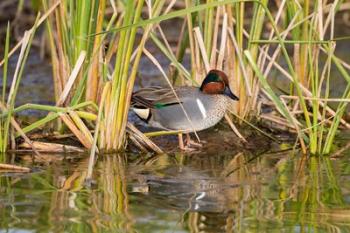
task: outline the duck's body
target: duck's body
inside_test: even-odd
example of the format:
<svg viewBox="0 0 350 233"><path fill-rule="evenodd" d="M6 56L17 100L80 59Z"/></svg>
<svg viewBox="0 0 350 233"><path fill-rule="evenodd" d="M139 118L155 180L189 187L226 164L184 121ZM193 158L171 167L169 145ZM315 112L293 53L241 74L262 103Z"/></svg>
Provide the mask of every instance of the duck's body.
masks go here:
<svg viewBox="0 0 350 233"><path fill-rule="evenodd" d="M193 87L178 87L173 90L176 92L177 98L172 90L167 88L152 87L150 88L143 89L133 94L133 101L139 104L140 106L134 105L133 109L137 115L147 122L150 126L167 130L179 130L187 132L200 131L211 127L217 124L223 117L229 105L232 104L232 99L224 95L216 94L204 94L199 88ZM149 104L140 105L140 99L147 100Z"/></svg>
<svg viewBox="0 0 350 233"><path fill-rule="evenodd" d="M182 131L188 133L196 131L200 131L211 127L217 124L223 117L230 106L232 106L234 100L239 100L230 90L228 83L228 78L224 72L217 70L211 70L207 75L200 88L194 87L177 87L173 89L169 88L153 87L143 88L138 91L133 93L132 100L132 108L137 115L151 126L167 130L171 130ZM179 138L180 148L184 148L181 145L182 139Z"/></svg>

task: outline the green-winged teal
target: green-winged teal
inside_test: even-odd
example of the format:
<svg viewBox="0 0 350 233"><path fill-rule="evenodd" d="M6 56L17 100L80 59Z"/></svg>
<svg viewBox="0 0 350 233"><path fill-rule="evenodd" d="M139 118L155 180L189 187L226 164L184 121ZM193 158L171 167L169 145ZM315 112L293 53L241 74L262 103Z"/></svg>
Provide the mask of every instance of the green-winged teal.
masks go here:
<svg viewBox="0 0 350 233"><path fill-rule="evenodd" d="M223 117L227 109L233 102L233 100L238 100L238 97L233 94L229 88L227 75L223 72L219 70L211 70L207 75L200 88L194 87L175 87L173 92L172 88L156 87L150 87L141 89L133 93L132 100L132 109L141 119L145 121L151 126L167 130L176 130L183 131L187 133L204 130L217 124ZM183 145L180 141L180 147Z"/></svg>

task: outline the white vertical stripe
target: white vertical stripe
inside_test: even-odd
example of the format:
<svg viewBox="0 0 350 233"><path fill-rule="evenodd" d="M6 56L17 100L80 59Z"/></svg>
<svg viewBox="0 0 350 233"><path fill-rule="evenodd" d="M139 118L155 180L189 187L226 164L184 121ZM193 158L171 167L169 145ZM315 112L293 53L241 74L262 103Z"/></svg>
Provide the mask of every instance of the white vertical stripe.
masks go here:
<svg viewBox="0 0 350 233"><path fill-rule="evenodd" d="M207 117L206 111L204 106L201 100L197 98L196 101L201 113L203 117L203 119Z"/></svg>
<svg viewBox="0 0 350 233"><path fill-rule="evenodd" d="M206 195L206 193L204 192L200 192L198 196L194 199L199 200L200 200L204 198Z"/></svg>

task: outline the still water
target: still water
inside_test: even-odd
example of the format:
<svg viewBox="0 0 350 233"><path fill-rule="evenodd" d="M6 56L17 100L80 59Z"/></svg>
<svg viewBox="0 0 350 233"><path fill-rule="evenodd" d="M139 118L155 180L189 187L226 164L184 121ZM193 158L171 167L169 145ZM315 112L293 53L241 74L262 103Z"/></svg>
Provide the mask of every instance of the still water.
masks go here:
<svg viewBox="0 0 350 233"><path fill-rule="evenodd" d="M29 156L16 156L17 163L33 167L35 172L28 174L0 173L0 232L161 232L339 232L350 232L350 150L345 150L341 153L337 153L332 157L304 157L294 151L288 151L255 155L248 152L208 154L204 153L188 155L179 153L154 156L150 155L124 154L101 156L97 161L92 182L88 185L83 182L87 171L87 155L45 155L51 158L51 164L32 163Z"/></svg>

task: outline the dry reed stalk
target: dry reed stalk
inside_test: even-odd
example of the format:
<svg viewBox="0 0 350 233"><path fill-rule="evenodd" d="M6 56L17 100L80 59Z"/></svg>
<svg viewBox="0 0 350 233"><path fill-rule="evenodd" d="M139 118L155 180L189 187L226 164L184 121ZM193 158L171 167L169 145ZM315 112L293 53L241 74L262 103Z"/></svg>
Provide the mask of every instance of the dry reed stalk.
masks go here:
<svg viewBox="0 0 350 233"><path fill-rule="evenodd" d="M0 163L0 172L31 172L31 169L26 167L9 164L6 164Z"/></svg>
<svg viewBox="0 0 350 233"><path fill-rule="evenodd" d="M129 134L129 138L134 145L142 152L144 153L148 153L149 151L146 147L141 144L132 134Z"/></svg>
<svg viewBox="0 0 350 233"><path fill-rule="evenodd" d="M57 0L57 2L50 7L50 8L38 21L37 25L36 25L28 31L30 35L34 30L34 27L39 27L48 17L60 4L61 2L61 0ZM24 36L11 50L8 55L9 58L16 52L19 47L20 49L20 47L24 41ZM4 58L0 63L0 67L4 64L5 60Z"/></svg>
<svg viewBox="0 0 350 233"><path fill-rule="evenodd" d="M165 35L162 29L159 24L154 27L157 28L161 37L162 38L165 45L168 50L168 51L172 52L172 49L168 41L167 40Z"/></svg>
<svg viewBox="0 0 350 233"><path fill-rule="evenodd" d="M324 38L325 31L324 29L323 20L324 22L323 17L323 11L322 0L317 0L317 10L318 26L319 36L319 40L323 40Z"/></svg>
<svg viewBox="0 0 350 233"><path fill-rule="evenodd" d="M321 97L321 93L323 89L322 86L323 86L326 79L326 75L328 77L330 77L331 71L332 60L331 59L332 56L328 56L326 62L326 63L322 71L321 78L318 86L318 90L319 90L316 95L319 99ZM332 46L330 53L333 54L334 52L335 46ZM327 97L328 99L328 96Z"/></svg>
<svg viewBox="0 0 350 233"><path fill-rule="evenodd" d="M18 61L16 65L15 72L13 76L12 84L11 85L8 96L7 106L11 106L11 102L15 97L16 88L19 77L20 79L19 75L21 67L21 63L22 63L25 56L26 50L27 47L31 36L31 33L28 31L27 30L24 34L20 53L18 59Z"/></svg>
<svg viewBox="0 0 350 233"><path fill-rule="evenodd" d="M263 114L258 117L263 119L268 120L275 123L295 130L295 126L293 125L292 125L283 118L279 117L275 115L269 114Z"/></svg>
<svg viewBox="0 0 350 233"><path fill-rule="evenodd" d="M227 41L227 27L228 29L227 15L228 14L224 13L222 26L221 39L219 53L217 60L216 68L220 70L224 70L223 64L224 60L225 52Z"/></svg>
<svg viewBox="0 0 350 233"><path fill-rule="evenodd" d="M253 88L253 100L249 104L254 110L254 106L256 106L258 94L260 90L258 80L255 80ZM289 24L287 29L281 33L282 38L286 37L288 34L288 32L293 28L297 26L292 23L296 20L296 16L295 15L291 23ZM279 53L279 51L275 51L274 55L274 59L268 59L271 61L270 64L264 73L266 74L271 68L271 64L276 64L278 63L274 62L277 57ZM264 65L266 57L262 61L260 60L262 55L261 53L266 54L265 56L268 56L267 51L265 51L260 47L258 47L259 51L260 51L260 55L258 59L263 63L259 63ZM243 35L249 40L250 36L248 32L242 28ZM246 83L250 83L250 81L248 81L248 75L244 75L245 84ZM232 32L228 34L234 39L233 33ZM288 73L282 69L282 71L284 71L284 74L289 75ZM231 18L232 22L237 22L232 18ZM245 113L242 115L245 115L248 109L246 109ZM242 98L240 102L245 102L245 100L242 101ZM281 11L281 9L280 8L279 11L279 15ZM302 21L306 23L306 19ZM249 98L247 103L251 100ZM245 106L248 104L243 104ZM270 34L272 34L272 30ZM277 19L279 18L278 16Z"/></svg>
<svg viewBox="0 0 350 233"><path fill-rule="evenodd" d="M276 59L277 59L280 53L282 48L280 44L278 44L278 45L272 56L272 59L269 59L270 61L267 66L264 72L264 76L267 77L272 67L272 65L276 63ZM293 55L294 61L295 68L297 73L303 72L302 69L299 64L300 60L299 48L300 50L299 44L295 44L294 47L294 57ZM298 17L298 12L297 12L292 19L289 24L287 28L281 34L281 39L284 40L289 33L293 27L294 23ZM267 45L265 50L259 55L262 55L264 60L263 63L266 61L268 52L269 45ZM269 39L271 40L274 32L273 28L270 33L270 35ZM275 22L276 26L277 25L279 17L279 15L277 15ZM280 13L283 8L280 8L278 13ZM283 4L281 7L285 6Z"/></svg>
<svg viewBox="0 0 350 233"><path fill-rule="evenodd" d="M33 148L30 146L35 146L36 150L41 152L52 153L80 153L85 152L84 150L78 147L74 146L66 145L55 143L44 142L36 141L32 141L32 145L27 144L29 143L23 143L19 145L19 148L24 149L29 149Z"/></svg>
<svg viewBox="0 0 350 233"><path fill-rule="evenodd" d="M184 47L182 46L186 38L185 37L186 33L186 29L187 21L186 23L187 18L185 18L183 23L181 29L178 41L177 43L175 57L177 61L178 61L182 60L184 55L186 52L186 48L182 48ZM180 76L180 78L178 81L178 82L181 86L185 85L184 80L184 78L179 71L175 69L176 67L176 65L172 62L170 65L170 71L172 78L173 83L175 84L177 80L177 77ZM159 28L161 30L162 30L160 26Z"/></svg>
<svg viewBox="0 0 350 233"><path fill-rule="evenodd" d="M85 60L86 56L86 51L81 51L79 56L73 69L71 73L64 86L63 90L60 94L60 96L56 103L56 106L59 106L63 104L66 100L77 78L81 70Z"/></svg>
<svg viewBox="0 0 350 233"><path fill-rule="evenodd" d="M168 2L168 5L166 9L164 10L163 14L166 14L170 12L173 8L177 2L177 0L171 0L169 4Z"/></svg>
<svg viewBox="0 0 350 233"><path fill-rule="evenodd" d="M91 148L92 138L91 133L85 125L83 121L81 120L79 115L82 115L82 113L78 113L74 111L69 111L70 118L65 114L60 114L60 118L66 123L68 127L84 146L89 149ZM86 51L81 51L73 69L69 77L65 82L64 88L60 94L58 99L56 103L56 107L57 106L63 105L72 90L73 86L77 79L82 68L86 57Z"/></svg>
<svg viewBox="0 0 350 233"><path fill-rule="evenodd" d="M194 33L197 44L199 48L200 53L202 57L202 61L204 65L206 73L208 73L210 70L211 69L207 53L205 47L203 38L201 33L199 27L195 27L194 29ZM201 73L203 72L198 72Z"/></svg>
<svg viewBox="0 0 350 233"><path fill-rule="evenodd" d="M284 11L284 8L287 0L281 0L283 1L279 4L277 13L276 14L274 22L277 26L281 17ZM289 29L290 25L295 24L291 22L293 22L296 20L298 13L293 17L287 28L286 32L289 32L288 27ZM270 40L274 37L273 36L275 33L272 27L271 29L268 38L268 40ZM265 66L266 59L266 55L263 54L261 68L264 68ZM267 54L270 49L270 45L269 44L265 47L265 51ZM267 74L269 69L267 67L264 73L263 71L264 76L268 77L267 76ZM282 37L283 39L283 36Z"/></svg>
<svg viewBox="0 0 350 233"><path fill-rule="evenodd" d="M252 89L249 81L248 80L248 76L246 68L244 64L244 61L242 56L242 52L239 47L237 41L234 36L231 28L228 29L228 34L230 37L234 46L234 47L238 61L239 66L241 71L243 75L243 79L245 83L245 86L247 94L250 98L252 95Z"/></svg>
<svg viewBox="0 0 350 233"><path fill-rule="evenodd" d="M191 61L196 61L196 57L195 56L196 52L195 47L195 40L194 36L192 32L193 28L192 16L191 14L187 14L187 20L189 35L190 53L191 57ZM191 76L194 77L195 77L194 72L196 69L196 67L195 62L191 62ZM193 1L189 0L185 0L185 4L186 8L188 8L192 6L191 2Z"/></svg>
<svg viewBox="0 0 350 233"><path fill-rule="evenodd" d="M226 9L226 11L229 17L228 21L229 29L229 35L230 37L227 54L232 54L232 59L227 59L227 68L229 73L233 74L234 80L231 78L231 84L232 90L240 96L241 95L242 81L249 84L247 72L246 67L242 68L240 62L240 56L242 59L243 49L243 38L242 34L244 26L243 27L244 9L245 4L243 2L235 4L235 10L228 6ZM243 100L234 104L235 109L238 114L245 104ZM250 88L248 89L249 94L251 89L248 85L244 85L246 89ZM241 78L243 75L243 80ZM247 94L247 89L245 91Z"/></svg>
<svg viewBox="0 0 350 233"><path fill-rule="evenodd" d="M289 81L293 82L293 79L288 72L283 69L277 62L273 62L273 66L282 73L284 77L286 77ZM309 97L312 97L312 93L305 87L298 83L299 86L304 94ZM321 102L321 107L324 107L329 114L334 116L336 115L335 111L328 106L327 106L322 103ZM340 120L340 121L346 128L350 129L350 124L348 123L343 119ZM266 55L267 59L271 60L272 59L267 53ZM263 53L266 51L260 50Z"/></svg>
<svg viewBox="0 0 350 233"><path fill-rule="evenodd" d="M86 93L86 100L95 102L97 101L97 97L99 84L99 77L101 57L99 56L102 52L103 48L103 46L101 46L103 38L103 35L96 35L94 39L94 45L92 50L92 54L96 54L98 55L92 57L91 66L90 64L89 73L87 78ZM96 26L96 33L100 33L102 30L104 21L106 4L106 0L104 0L99 2L97 19Z"/></svg>
<svg viewBox="0 0 350 233"><path fill-rule="evenodd" d="M108 99L109 101L109 96L111 89L111 82L107 82L104 87L102 93L100 101L100 106L101 106L99 110L98 115L96 122L94 135L93 139L92 148L90 152L90 156L89 158L87 174L86 179L88 180L92 178L93 169L94 165L96 152L98 152L98 140L100 140L101 145L104 145L105 141L104 134L105 136L104 131L105 127L100 127L101 123L103 123L102 119L103 115L103 111L104 113L108 108L106 109L107 105L106 107L105 103ZM101 135L100 137L98 136Z"/></svg>
<svg viewBox="0 0 350 233"><path fill-rule="evenodd" d="M329 102L350 102L350 99L333 98L326 98L312 97L304 96L303 98L307 99L305 100L311 100L309 101L316 100L322 102L322 101ZM281 95L280 97L286 99L290 99L297 100L298 98L298 96Z"/></svg>
<svg viewBox="0 0 350 233"><path fill-rule="evenodd" d="M145 145L156 153L159 154L163 154L164 152L154 143L141 132L132 124L129 122L127 123L127 127L130 131L130 135L131 133L132 135L136 140L137 141L144 145Z"/></svg>
<svg viewBox="0 0 350 233"><path fill-rule="evenodd" d="M79 129L68 115L63 113L59 113L59 116L65 124L73 133L75 135L85 148L90 149L91 149L92 145L92 141L90 137L87 136L79 130Z"/></svg>
<svg viewBox="0 0 350 233"><path fill-rule="evenodd" d="M339 2L339 0L335 0L334 2L329 5L331 5L328 12L329 13L327 19L326 18L323 28L324 30L322 31L325 33L320 35L323 37L326 32L329 26L331 26L330 34L332 39L334 35L334 23L336 8Z"/></svg>
<svg viewBox="0 0 350 233"><path fill-rule="evenodd" d="M228 74L232 74L233 77L238 77L242 76L235 73L238 72L240 72L240 70L241 69L237 68L237 72L235 67L239 67L239 63L237 63L237 60L236 55L237 57L236 51L234 47L233 41L228 38L227 43L227 49L226 53L229 57L229 59L226 59L225 62L226 70ZM222 8L221 6L222 10L225 10L228 18L227 20L228 26L228 33L230 33L230 29L234 28L234 23L232 19L233 17L233 9L229 5L225 7L223 6ZM232 77L231 79L231 86L234 83ZM233 89L231 90L235 91L237 90ZM214 26L217 27L217 25Z"/></svg>
<svg viewBox="0 0 350 233"><path fill-rule="evenodd" d="M273 54L269 60L269 62L265 69L264 73L263 71L264 76L268 77L267 76L271 70L272 67L274 63L278 63L276 61L278 57L281 52L281 46L279 43ZM298 12L292 19L287 27L281 34L281 36L283 40L286 39L286 38L293 28L297 19L299 15ZM263 52L261 54L263 57L264 63L265 65L265 62L268 57L268 52L270 47L268 44L265 49L265 50L259 52ZM274 34L274 30L272 29L270 33L269 40L271 40ZM277 25L279 17L277 17L275 22Z"/></svg>
<svg viewBox="0 0 350 233"><path fill-rule="evenodd" d="M233 131L243 142L247 143L247 141L244 137L239 131L232 121L230 117L226 114L224 116L229 125Z"/></svg>
<svg viewBox="0 0 350 233"><path fill-rule="evenodd" d="M74 111L68 111L70 117L82 133L82 134L86 136L84 137L87 138L91 145L93 138L90 131L85 124L81 119L79 115Z"/></svg>
<svg viewBox="0 0 350 233"><path fill-rule="evenodd" d="M190 73L193 73L193 76L196 83L200 83L200 82L202 78L205 74L204 74L203 70L206 70L203 67L202 63L200 61L200 51L199 47L197 43L195 43L195 61L190 63L194 63L194 66L195 70Z"/></svg>
<svg viewBox="0 0 350 233"><path fill-rule="evenodd" d="M217 56L217 45L218 35L220 20L220 16L222 8L220 7L218 7L216 12L215 23L213 35L211 48L212 48L210 55L210 65L211 67L215 67L216 66Z"/></svg>
<svg viewBox="0 0 350 233"><path fill-rule="evenodd" d="M19 134L24 140L28 145L30 145L35 154L40 155L40 154L36 149L32 142L28 137L23 131L20 126L17 122L14 117L11 117L11 118L10 122L12 126ZM8 110L0 100L0 107L3 112L9 111Z"/></svg>

